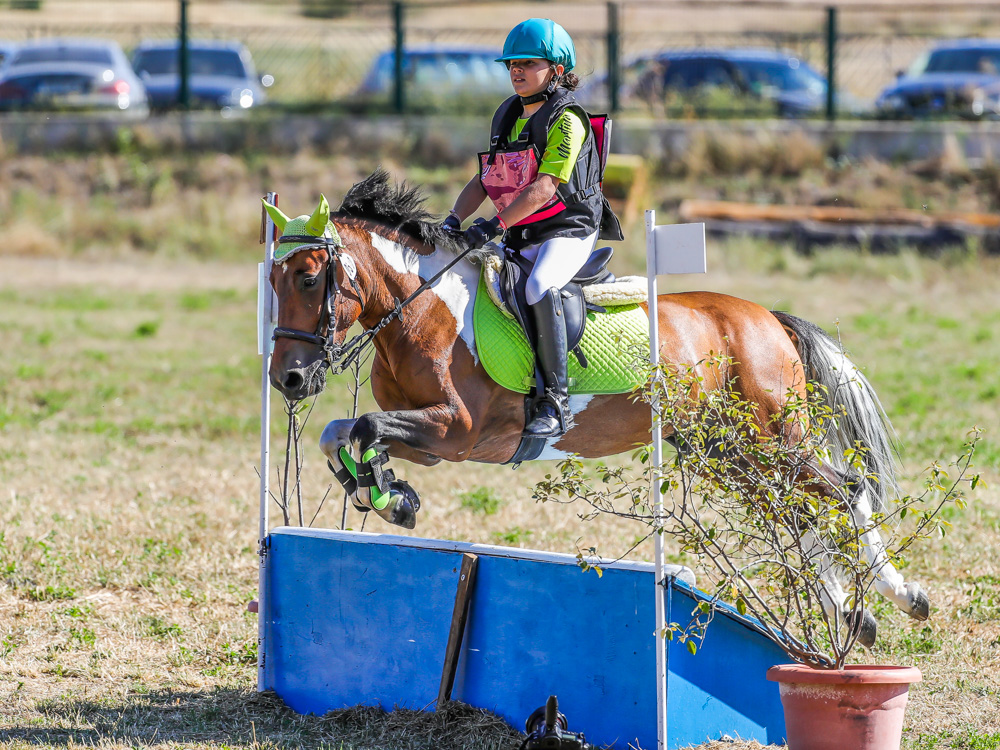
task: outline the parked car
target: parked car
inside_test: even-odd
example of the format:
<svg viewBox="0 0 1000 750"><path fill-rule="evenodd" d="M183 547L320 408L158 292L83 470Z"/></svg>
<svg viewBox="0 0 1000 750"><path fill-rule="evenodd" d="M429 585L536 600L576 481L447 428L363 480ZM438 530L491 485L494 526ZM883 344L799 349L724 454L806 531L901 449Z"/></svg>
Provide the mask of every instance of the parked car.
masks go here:
<svg viewBox="0 0 1000 750"><path fill-rule="evenodd" d="M462 94L486 98L506 97L513 93L506 65L495 61L501 54L496 48L468 47L425 46L404 50L403 70L408 101L423 96L453 96ZM395 51L389 50L377 56L356 93L363 97L391 94L393 90L395 70Z"/></svg>
<svg viewBox="0 0 1000 750"><path fill-rule="evenodd" d="M936 46L915 60L907 70L898 74L896 82L882 91L876 101L876 110L881 117L905 118L940 115L953 115L977 117L986 114L981 93L979 97L980 104L976 105L977 93L1000 82L1000 40L967 39L946 42Z"/></svg>
<svg viewBox="0 0 1000 750"><path fill-rule="evenodd" d="M135 74L120 46L115 41L88 39L64 39L54 38L20 44L0 69L0 110L108 110L134 117L146 117L149 111L145 87Z"/></svg>
<svg viewBox="0 0 1000 750"><path fill-rule="evenodd" d="M273 84L273 79L270 75L258 76L249 51L243 44L234 41L190 40L188 44L188 76L189 102L192 107L218 109L225 111L241 111L262 105L266 100L265 88ZM143 41L133 52L132 60L133 68L145 83L153 110L164 110L178 105L180 92L180 69L179 42L175 40Z"/></svg>
<svg viewBox="0 0 1000 750"><path fill-rule="evenodd" d="M639 57L628 64L623 72L623 99L659 105L672 94L691 95L713 89L723 89L738 97L746 97L773 104L776 115L784 117L798 117L820 113L826 108L827 80L791 52L758 48L673 50ZM846 96L838 96L838 106L853 113L863 110L863 103Z"/></svg>

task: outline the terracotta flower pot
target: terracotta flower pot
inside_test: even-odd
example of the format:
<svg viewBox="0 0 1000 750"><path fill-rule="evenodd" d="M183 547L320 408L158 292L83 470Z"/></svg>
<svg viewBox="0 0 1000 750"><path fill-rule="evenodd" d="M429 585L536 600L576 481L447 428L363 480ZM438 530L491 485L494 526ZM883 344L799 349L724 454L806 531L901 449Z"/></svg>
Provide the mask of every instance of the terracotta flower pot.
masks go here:
<svg viewBox="0 0 1000 750"><path fill-rule="evenodd" d="M786 723L788 750L899 750L904 714L910 684L921 680L921 672L915 667L887 666L849 666L842 670L822 670L795 664L775 666L768 670L766 679L778 682Z"/></svg>

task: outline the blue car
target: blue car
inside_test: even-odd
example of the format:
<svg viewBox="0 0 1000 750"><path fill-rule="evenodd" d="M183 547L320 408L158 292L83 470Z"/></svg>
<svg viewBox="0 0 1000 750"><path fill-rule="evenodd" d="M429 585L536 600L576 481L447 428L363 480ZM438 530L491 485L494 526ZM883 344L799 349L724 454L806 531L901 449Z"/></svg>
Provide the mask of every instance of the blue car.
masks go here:
<svg viewBox="0 0 1000 750"><path fill-rule="evenodd" d="M985 115L981 91L1000 85L1000 40L967 39L939 44L916 60L905 73L901 73L894 84L882 91L876 102L878 115L888 118L905 118L952 115L967 117L977 117Z"/></svg>
<svg viewBox="0 0 1000 750"><path fill-rule="evenodd" d="M632 81L623 88L624 100L641 100L651 104L674 93L686 94L709 88L720 88L740 95L773 103L775 114L782 117L801 117L820 113L825 109L827 80L794 54L785 51L755 48L711 49L695 49L671 50L637 58L629 64L624 72L625 81Z"/></svg>
<svg viewBox="0 0 1000 750"><path fill-rule="evenodd" d="M12 42L5 40L0 40L0 67L2 67L5 60L12 56L12 55L16 50L16 45Z"/></svg>
<svg viewBox="0 0 1000 750"><path fill-rule="evenodd" d="M193 108L217 109L227 113L244 111L261 105L266 99L264 88L274 83L270 76L258 76L249 52L243 44L231 41L191 40L188 44L188 72L189 102ZM142 42L132 53L132 66L145 84L153 110L169 109L178 106L180 90L179 42L175 39Z"/></svg>

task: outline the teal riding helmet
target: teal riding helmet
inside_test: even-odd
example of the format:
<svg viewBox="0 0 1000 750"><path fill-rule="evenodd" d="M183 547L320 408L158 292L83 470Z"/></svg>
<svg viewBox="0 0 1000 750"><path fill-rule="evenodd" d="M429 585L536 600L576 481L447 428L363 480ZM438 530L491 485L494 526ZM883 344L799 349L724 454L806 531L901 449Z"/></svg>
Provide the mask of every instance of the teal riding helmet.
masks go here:
<svg viewBox="0 0 1000 750"><path fill-rule="evenodd" d="M504 44L502 57L497 58L497 63L517 59L541 58L564 66L565 72L572 70L576 62L575 47L571 37L562 26L548 19L531 18L515 26L508 35Z"/></svg>

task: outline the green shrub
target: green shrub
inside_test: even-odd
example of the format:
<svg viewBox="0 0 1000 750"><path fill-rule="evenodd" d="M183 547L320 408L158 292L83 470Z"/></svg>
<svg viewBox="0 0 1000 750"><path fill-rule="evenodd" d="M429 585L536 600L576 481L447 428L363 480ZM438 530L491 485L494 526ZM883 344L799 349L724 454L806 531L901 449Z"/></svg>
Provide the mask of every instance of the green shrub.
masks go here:
<svg viewBox="0 0 1000 750"><path fill-rule="evenodd" d="M471 510L476 513L480 513L486 515L492 515L496 513L503 503L503 500L493 489L485 487L479 487L467 492L461 493L460 500L462 508Z"/></svg>

